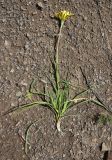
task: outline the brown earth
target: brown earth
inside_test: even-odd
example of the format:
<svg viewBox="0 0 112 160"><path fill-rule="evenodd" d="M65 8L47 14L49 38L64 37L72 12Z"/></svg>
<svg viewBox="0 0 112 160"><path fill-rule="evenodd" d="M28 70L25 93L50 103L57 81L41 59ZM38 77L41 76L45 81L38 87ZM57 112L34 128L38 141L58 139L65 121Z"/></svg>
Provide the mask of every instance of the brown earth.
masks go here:
<svg viewBox="0 0 112 160"><path fill-rule="evenodd" d="M31 0L1 0L0 3L0 107L1 115L12 107L25 103L24 96L33 78L37 80L37 87L42 89L43 80L47 80L45 74L49 74L50 61L49 60L49 53L54 55L54 48L55 36L57 35L59 28L58 21L52 18L55 12L65 9L70 11L75 14L75 16L66 21L62 35L60 54L60 60L61 70L63 77L68 73L69 78L72 84L77 85L82 85L86 87L85 81L80 69L80 66L82 68L90 85L98 85L95 90L102 101L111 109L112 99L112 20L112 0ZM11 115L1 116L0 121L0 160L22 160L26 159L35 160L104 160L104 152L99 148L103 142L111 142L112 138L112 126L108 124L104 125L97 123L94 117L103 110L92 104L88 104L86 105L82 105L75 107L72 111L73 116L65 117L62 122L61 126L64 133L63 136L57 132L55 125L54 117L48 109L41 107L33 108L33 109L17 115ZM25 155L23 143L20 136L24 136L27 125L36 120L40 120L33 125L30 131L28 156Z"/></svg>

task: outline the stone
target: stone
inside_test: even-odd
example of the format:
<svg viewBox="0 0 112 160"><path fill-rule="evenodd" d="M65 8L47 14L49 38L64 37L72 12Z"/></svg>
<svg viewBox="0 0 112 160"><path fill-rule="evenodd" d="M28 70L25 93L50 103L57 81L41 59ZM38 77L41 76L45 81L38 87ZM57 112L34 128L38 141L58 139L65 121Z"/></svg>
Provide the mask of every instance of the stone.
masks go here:
<svg viewBox="0 0 112 160"><path fill-rule="evenodd" d="M40 2L39 1L36 5L36 7L40 10L42 10L44 7L42 3Z"/></svg>
<svg viewBox="0 0 112 160"><path fill-rule="evenodd" d="M16 96L19 97L22 95L22 91L21 93L20 91L16 93Z"/></svg>

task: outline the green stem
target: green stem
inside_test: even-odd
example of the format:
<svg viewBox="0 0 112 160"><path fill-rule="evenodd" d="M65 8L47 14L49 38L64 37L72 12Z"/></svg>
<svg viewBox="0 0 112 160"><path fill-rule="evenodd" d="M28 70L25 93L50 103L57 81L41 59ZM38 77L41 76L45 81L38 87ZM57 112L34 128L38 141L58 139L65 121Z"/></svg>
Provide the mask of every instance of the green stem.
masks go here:
<svg viewBox="0 0 112 160"><path fill-rule="evenodd" d="M65 21L61 21L61 24L58 36L56 47L56 80L57 90L59 90L59 83L60 79L59 66L59 46L61 35L62 29L64 22Z"/></svg>

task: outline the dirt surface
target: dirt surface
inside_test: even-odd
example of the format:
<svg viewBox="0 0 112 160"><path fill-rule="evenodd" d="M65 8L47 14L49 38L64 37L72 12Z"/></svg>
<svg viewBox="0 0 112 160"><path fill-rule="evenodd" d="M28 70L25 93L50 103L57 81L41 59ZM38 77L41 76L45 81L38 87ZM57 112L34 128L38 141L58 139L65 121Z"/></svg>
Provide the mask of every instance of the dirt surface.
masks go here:
<svg viewBox="0 0 112 160"><path fill-rule="evenodd" d="M37 80L37 87L40 89L43 85L43 80L47 80L45 74L49 74L50 61L49 60L49 53L54 55L54 48L55 36L57 35L59 28L58 21L52 18L55 12L65 9L70 11L76 15L67 21L66 21L62 35L60 54L60 64L63 77L68 73L68 77L73 85L82 85L86 87L85 81L81 72L80 67L82 68L90 85L96 85L100 84L95 90L103 102L111 109L112 103L112 24L112 0L32 0L0 0L0 113L1 115L12 107L25 103L24 96L29 87L33 77ZM104 152L100 150L100 147L103 142L112 142L112 126L108 124L104 125L101 125L97 123L94 117L103 110L92 104L76 106L69 114L75 115L73 116L65 117L62 122L61 126L64 133L63 135L59 134L56 129L54 115L47 109L42 107L38 107L20 114L1 116L0 121L0 160L57 160L104 160ZM30 131L28 156L25 156L23 142L20 136L24 137L25 131L29 124L37 119L39 121L33 125Z"/></svg>

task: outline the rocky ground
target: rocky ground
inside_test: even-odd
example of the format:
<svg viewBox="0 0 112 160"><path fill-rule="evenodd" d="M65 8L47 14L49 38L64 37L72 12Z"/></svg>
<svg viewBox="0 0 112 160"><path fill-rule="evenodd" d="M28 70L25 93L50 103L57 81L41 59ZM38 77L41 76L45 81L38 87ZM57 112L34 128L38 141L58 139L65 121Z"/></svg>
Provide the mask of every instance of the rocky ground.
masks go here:
<svg viewBox="0 0 112 160"><path fill-rule="evenodd" d="M3 115L6 111L15 106L23 104L27 101L24 97L33 78L37 80L37 88L41 89L43 85L43 81L46 81L46 73L48 76L50 64L49 55L54 55L54 48L55 38L59 29L59 24L57 20L53 18L55 12L65 9L74 13L73 17L66 21L62 35L60 50L60 58L61 72L64 78L68 72L68 77L73 85L87 87L84 76L85 75L88 83L95 86L95 92L106 105L111 109L112 99L112 0L30 0L0 0L0 112L1 116L0 121L0 159L3 160L79 160L106 160L105 149L102 151L101 147L105 142L108 146L112 140L112 125L108 124L102 125L97 122L96 118L99 113L104 111L97 106L92 104L81 105L74 108L68 115L72 114L72 116L65 117L62 122L61 127L64 133L63 135L59 134L56 129L54 115L47 108L41 107L36 107L31 110L26 111L19 114ZM24 137L27 127L36 120L39 120L30 128L28 154L25 156L24 149L24 142L21 137ZM80 72L82 67L84 75Z"/></svg>

